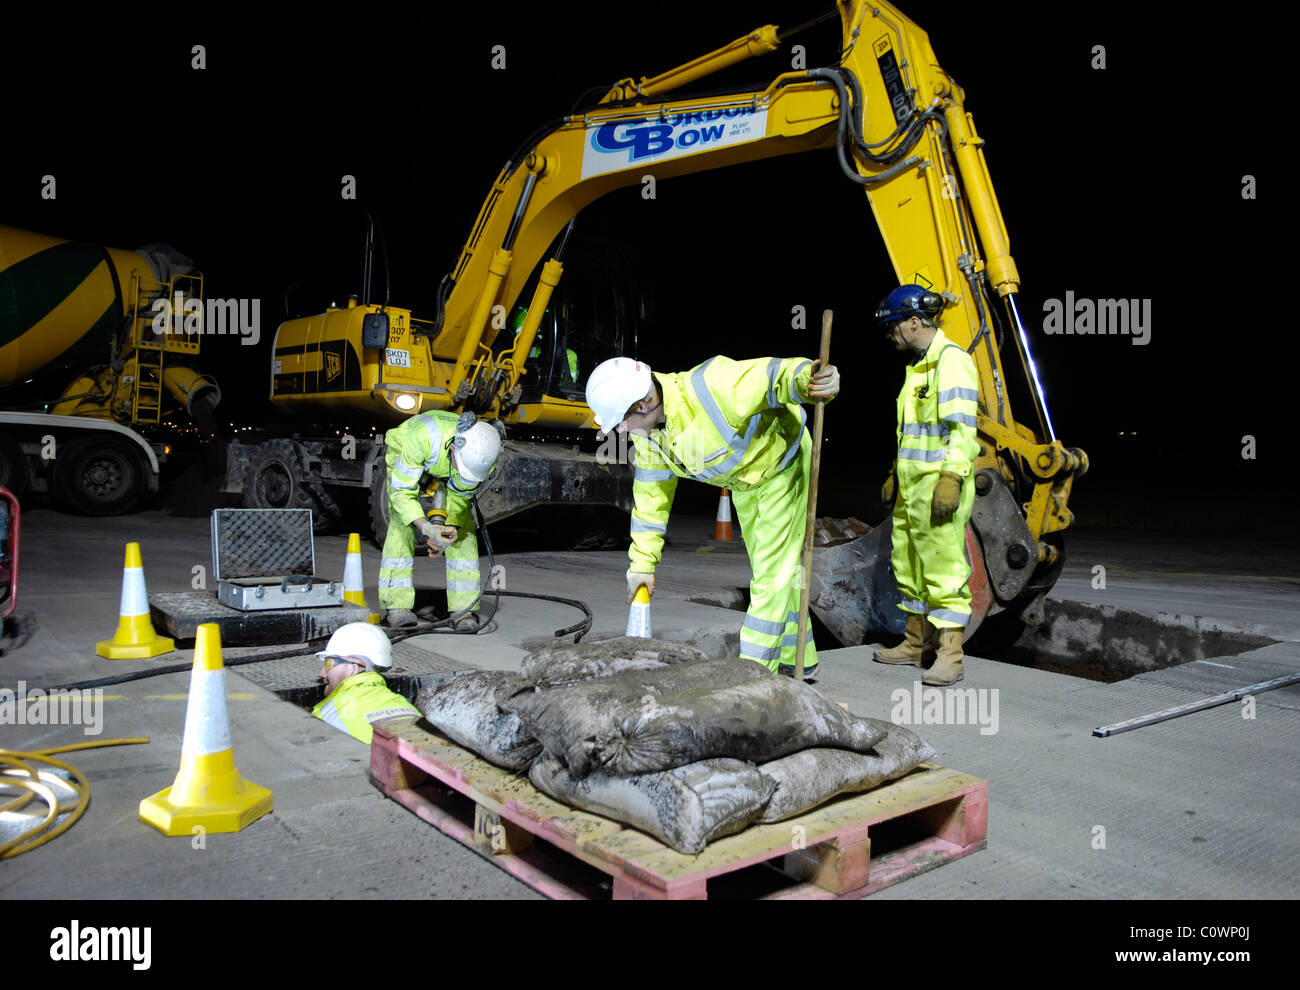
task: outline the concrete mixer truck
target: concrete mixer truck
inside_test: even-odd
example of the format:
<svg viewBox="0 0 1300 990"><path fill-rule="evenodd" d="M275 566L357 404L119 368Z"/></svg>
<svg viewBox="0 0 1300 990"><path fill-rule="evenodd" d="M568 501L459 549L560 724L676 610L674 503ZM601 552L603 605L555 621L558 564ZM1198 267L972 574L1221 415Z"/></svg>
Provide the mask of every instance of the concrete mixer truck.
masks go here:
<svg viewBox="0 0 1300 990"><path fill-rule="evenodd" d="M166 245L151 245L132 251L73 242L0 225L0 453L0 485L20 496L26 491L49 492L60 509L99 517L130 511L147 491L156 490L167 445L156 437L159 425L183 411L207 433L221 392L215 381L190 366L198 354L203 330L203 280L190 261Z"/></svg>

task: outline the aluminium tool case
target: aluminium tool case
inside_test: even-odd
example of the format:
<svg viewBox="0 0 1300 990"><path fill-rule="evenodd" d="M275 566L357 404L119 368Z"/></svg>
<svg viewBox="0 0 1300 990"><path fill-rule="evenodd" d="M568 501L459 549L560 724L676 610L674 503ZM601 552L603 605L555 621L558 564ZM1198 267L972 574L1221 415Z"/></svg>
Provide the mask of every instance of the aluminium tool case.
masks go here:
<svg viewBox="0 0 1300 990"><path fill-rule="evenodd" d="M342 580L326 580L315 576L312 514L310 509L215 509L211 518L213 571L218 583L217 597L221 603L242 611L339 606L343 600Z"/></svg>

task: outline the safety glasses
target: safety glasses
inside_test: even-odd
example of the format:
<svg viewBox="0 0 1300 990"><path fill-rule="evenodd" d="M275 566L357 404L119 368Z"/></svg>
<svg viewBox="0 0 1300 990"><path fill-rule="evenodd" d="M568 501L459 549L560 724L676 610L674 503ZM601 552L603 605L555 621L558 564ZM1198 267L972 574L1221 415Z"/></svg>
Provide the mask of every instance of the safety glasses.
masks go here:
<svg viewBox="0 0 1300 990"><path fill-rule="evenodd" d="M322 658L325 673L329 671L336 665L346 663L364 667L368 666L365 661L351 656L345 656L327 655Z"/></svg>

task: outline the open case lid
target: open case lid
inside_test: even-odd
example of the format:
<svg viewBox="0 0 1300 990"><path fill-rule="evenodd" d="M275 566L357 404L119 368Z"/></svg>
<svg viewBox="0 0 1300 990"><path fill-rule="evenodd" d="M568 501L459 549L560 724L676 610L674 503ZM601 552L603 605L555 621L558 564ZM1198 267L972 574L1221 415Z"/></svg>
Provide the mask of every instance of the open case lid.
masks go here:
<svg viewBox="0 0 1300 990"><path fill-rule="evenodd" d="M217 581L294 575L315 576L312 514L310 509L215 509L211 516L213 571Z"/></svg>

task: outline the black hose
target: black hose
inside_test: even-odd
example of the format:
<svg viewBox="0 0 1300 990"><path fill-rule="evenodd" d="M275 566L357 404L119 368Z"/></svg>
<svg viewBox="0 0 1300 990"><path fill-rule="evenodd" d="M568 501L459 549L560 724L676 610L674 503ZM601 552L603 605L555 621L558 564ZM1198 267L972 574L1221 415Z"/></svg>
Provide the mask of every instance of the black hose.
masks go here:
<svg viewBox="0 0 1300 990"><path fill-rule="evenodd" d="M441 620L426 622L409 629L387 632L391 643L397 643L414 636L435 633L473 635L483 631L492 622L499 607L499 596L526 598L550 601L575 607L584 613L585 619L572 626L555 631L553 635L557 639L576 632L575 644L590 631L595 618L591 610L583 601L544 594L504 591L495 587L492 611L474 630L456 630L452 627L460 618L469 615L482 598L482 590L469 606ZM193 663L182 663L50 688L28 688L27 694L37 690L47 692L84 690L113 685L171 673L179 673L192 670ZM306 655L312 644L326 642L329 637L318 637L288 649L276 650L268 653L223 660L224 668ZM476 499L472 503L484 542L491 574L495 571L495 562L489 534Z"/></svg>

